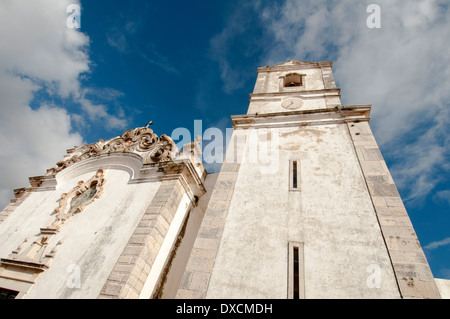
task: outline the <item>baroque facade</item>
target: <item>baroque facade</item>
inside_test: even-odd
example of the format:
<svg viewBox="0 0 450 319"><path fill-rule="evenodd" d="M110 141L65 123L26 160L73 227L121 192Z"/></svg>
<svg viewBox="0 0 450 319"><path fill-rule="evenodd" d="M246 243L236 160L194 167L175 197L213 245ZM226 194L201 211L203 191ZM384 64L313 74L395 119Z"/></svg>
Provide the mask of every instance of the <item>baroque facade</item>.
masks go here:
<svg viewBox="0 0 450 319"><path fill-rule="evenodd" d="M278 65L259 68L255 88L251 95L247 115L232 116L233 132L220 173L208 174L199 159L201 152L198 141L186 144L180 152L168 135L158 136L147 126L126 131L121 136L68 150L67 155L44 175L30 178L30 187L14 190L15 198L0 214L0 295L5 298L344 298L440 298L448 288L447 283L436 283L407 213L369 126L370 105L341 106L340 91L335 85L330 62L289 61Z"/></svg>

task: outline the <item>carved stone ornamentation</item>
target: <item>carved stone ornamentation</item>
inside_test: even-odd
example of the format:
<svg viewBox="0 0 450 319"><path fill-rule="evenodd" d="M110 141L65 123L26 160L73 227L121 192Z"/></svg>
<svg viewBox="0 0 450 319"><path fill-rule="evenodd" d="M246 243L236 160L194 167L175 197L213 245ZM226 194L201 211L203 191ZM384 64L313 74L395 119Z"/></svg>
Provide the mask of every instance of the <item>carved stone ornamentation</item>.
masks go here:
<svg viewBox="0 0 450 319"><path fill-rule="evenodd" d="M171 138L164 134L159 138L152 130L147 127L140 127L135 129L126 131L120 136L105 141L101 140L95 143L82 145L68 151L68 154L52 168L47 170L47 175L54 175L73 164L82 160L106 154L117 153L133 153L141 156L145 164L172 160L178 150L175 144Z"/></svg>
<svg viewBox="0 0 450 319"><path fill-rule="evenodd" d="M101 169L96 172L97 173L86 182L80 181L78 182L77 186L67 193L62 193L59 205L55 210L55 219L49 228L55 228L59 230L59 227L68 219L72 216L82 211L90 204L102 195L103 191L103 186L106 181L104 177L104 173Z"/></svg>
<svg viewBox="0 0 450 319"><path fill-rule="evenodd" d="M160 142L157 148L150 154L150 158L151 162L157 162L168 161L172 159L172 153L174 149L175 145L172 139L166 135L164 133L160 138Z"/></svg>

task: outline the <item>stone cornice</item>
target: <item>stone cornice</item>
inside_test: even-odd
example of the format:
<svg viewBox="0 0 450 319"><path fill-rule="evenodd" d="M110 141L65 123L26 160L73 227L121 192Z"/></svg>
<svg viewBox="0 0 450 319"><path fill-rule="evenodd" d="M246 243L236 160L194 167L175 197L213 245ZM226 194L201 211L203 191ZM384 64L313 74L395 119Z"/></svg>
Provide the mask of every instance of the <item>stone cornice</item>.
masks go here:
<svg viewBox="0 0 450 319"><path fill-rule="evenodd" d="M253 93L249 94L250 100L264 99L264 100L268 99L272 99L281 98L287 96L293 96L312 95L331 96L329 95L341 96L340 89L338 88L332 88L330 89L311 90L295 91L270 92L260 93Z"/></svg>
<svg viewBox="0 0 450 319"><path fill-rule="evenodd" d="M334 124L361 121L370 121L370 116L371 105L353 105L351 106L344 106L332 108L294 111L274 113L255 114L239 115L231 116L232 123L234 129L263 128L269 128L312 125L325 124Z"/></svg>
<svg viewBox="0 0 450 319"><path fill-rule="evenodd" d="M283 71L287 71L303 69L307 69L327 67L332 67L332 61L312 62L302 61L290 60L290 61L280 64L272 66L267 66L258 68L258 73L264 72Z"/></svg>
<svg viewBox="0 0 450 319"><path fill-rule="evenodd" d="M136 172L136 176L132 176L128 183L132 184L152 182L159 182L165 180L176 179L180 179L182 184L185 188L190 197L203 195L206 191L203 182L206 176L206 170L201 170L203 174L199 174L199 170L194 167L203 164L199 163L194 163L188 158L180 158L158 163L152 163L142 164L141 168ZM17 202L31 192L56 190L57 180L55 175L50 176L40 176L30 177L31 187L18 188L14 190L15 199L10 202ZM113 157L129 157L140 158L136 154L128 153L118 153L114 154L103 154L93 158L86 159L78 163L82 165L92 166L89 164L101 160L113 159ZM109 168L116 167L107 162L101 162L99 167L105 166Z"/></svg>
<svg viewBox="0 0 450 319"><path fill-rule="evenodd" d="M156 164L146 164L141 170L140 177L130 180L129 184L143 183L147 182L180 179L181 183L190 197L196 196L199 197L206 192L203 182L206 176L206 171L200 176L194 166L195 164L187 159L179 159L172 161L164 162Z"/></svg>

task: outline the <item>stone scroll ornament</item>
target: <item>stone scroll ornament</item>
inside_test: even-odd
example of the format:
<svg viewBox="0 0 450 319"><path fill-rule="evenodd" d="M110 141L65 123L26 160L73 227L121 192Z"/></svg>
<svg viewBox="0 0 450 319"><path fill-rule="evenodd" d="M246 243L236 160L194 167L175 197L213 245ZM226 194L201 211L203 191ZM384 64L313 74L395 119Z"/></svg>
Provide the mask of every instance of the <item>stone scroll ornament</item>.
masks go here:
<svg viewBox="0 0 450 319"><path fill-rule="evenodd" d="M53 237L60 231L63 224L71 217L81 212L90 204L100 197L103 193L103 187L106 181L104 177L104 171L100 169L89 179L85 182L80 180L76 186L70 191L61 195L58 207L54 211L54 221L49 225L40 229L40 233L32 239L28 238L21 244L6 258L1 259L2 264L25 268L33 268L42 271L48 268L63 241L59 240L48 253L48 248Z"/></svg>
<svg viewBox="0 0 450 319"><path fill-rule="evenodd" d="M120 136L105 141L101 140L95 143L82 145L69 150L67 155L52 168L47 170L46 175L54 175L73 164L82 160L106 154L117 153L133 153L141 156L145 164L162 162L172 160L176 155L178 150L175 144L171 138L164 134L159 137L148 127L140 127L135 129L126 131Z"/></svg>

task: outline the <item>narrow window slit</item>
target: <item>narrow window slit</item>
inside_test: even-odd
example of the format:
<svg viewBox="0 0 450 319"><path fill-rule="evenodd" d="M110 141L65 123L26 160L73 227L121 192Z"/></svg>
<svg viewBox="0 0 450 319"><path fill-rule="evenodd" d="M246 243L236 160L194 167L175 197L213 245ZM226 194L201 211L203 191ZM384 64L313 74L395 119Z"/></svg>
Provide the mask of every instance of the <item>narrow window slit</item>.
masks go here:
<svg viewBox="0 0 450 319"><path fill-rule="evenodd" d="M299 254L298 247L293 246L293 299L300 299L299 284L299 279L300 281L299 274Z"/></svg>
<svg viewBox="0 0 450 319"><path fill-rule="evenodd" d="M293 188L297 188L297 161L293 161Z"/></svg>
<svg viewBox="0 0 450 319"><path fill-rule="evenodd" d="M288 293L287 295L289 299L305 299L305 289L304 266L304 252L303 243L297 242L289 242L288 245Z"/></svg>

